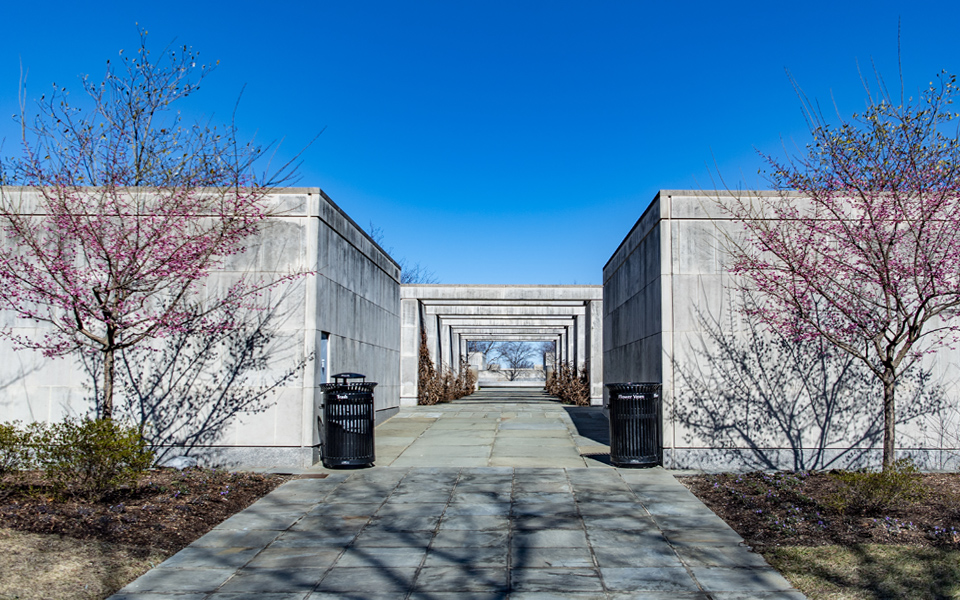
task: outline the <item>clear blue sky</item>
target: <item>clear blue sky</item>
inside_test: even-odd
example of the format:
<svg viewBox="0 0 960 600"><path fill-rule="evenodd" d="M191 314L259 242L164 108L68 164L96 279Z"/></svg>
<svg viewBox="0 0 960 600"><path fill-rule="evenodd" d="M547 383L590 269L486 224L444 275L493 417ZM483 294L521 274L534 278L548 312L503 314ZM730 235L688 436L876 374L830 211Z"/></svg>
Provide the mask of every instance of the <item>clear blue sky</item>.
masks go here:
<svg viewBox="0 0 960 600"><path fill-rule="evenodd" d="M960 47L956 40L960 3L952 2L603 2L229 2L8 2L3 9L5 26L0 41L0 137L6 137L4 152L16 151L18 131L8 116L16 112L20 63L28 70L27 97L36 98L54 82L79 90L78 75L102 76L105 61L138 44L135 22L148 29L151 46L158 49L175 39L222 63L188 108L227 121L240 89L246 84L238 120L242 133L266 141L282 138L281 157L289 156L326 128L304 155L300 185L321 187L360 224L380 226L395 257L425 264L445 283L600 284L604 264L659 189L710 188L713 161L732 185L758 186L756 149L780 154L780 137L802 144L807 138L799 103L783 69L789 69L809 95L848 114L864 105L857 67L870 71L872 59L892 84L896 83L898 18L902 24L902 55L906 88L914 92L942 69L960 72Z"/></svg>

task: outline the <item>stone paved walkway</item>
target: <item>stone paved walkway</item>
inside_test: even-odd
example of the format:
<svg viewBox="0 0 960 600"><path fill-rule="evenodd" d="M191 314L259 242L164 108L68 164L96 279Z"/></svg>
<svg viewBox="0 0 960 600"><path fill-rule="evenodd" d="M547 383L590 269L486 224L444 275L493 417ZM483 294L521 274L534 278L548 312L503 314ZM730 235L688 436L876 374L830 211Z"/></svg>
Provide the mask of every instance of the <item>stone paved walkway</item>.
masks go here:
<svg viewBox="0 0 960 600"><path fill-rule="evenodd" d="M558 405L541 406L543 399L513 402L526 408L502 406L481 396L471 402L406 410L376 431L396 448L384 461L392 465L361 470L328 472L327 478L291 480L123 589L112 600L200 599L219 600L436 599L495 599L528 600L565 599L794 600L804 598L759 556L742 547L740 537L664 469L614 469L592 455L575 459L569 447L599 449L604 441L602 432L590 430L597 417L575 417ZM481 430L489 453L470 456L461 440ZM552 453L560 460L582 461L578 466L543 467ZM430 456L442 464L484 459L484 465L428 466ZM544 441L531 448L516 431ZM401 435L397 424L424 421ZM525 466L532 455L541 460L540 467ZM518 465L487 466L494 462L508 462L511 455ZM459 418L474 424L467 428L455 426ZM487 419L496 425L473 427Z"/></svg>
<svg viewBox="0 0 960 600"><path fill-rule="evenodd" d="M478 392L461 400L447 404L404 408L400 413L376 429L376 465L397 467L442 466L470 467L483 466L539 467L546 466L567 468L588 467L609 467L609 423L599 407L576 407L562 405L539 389L493 389Z"/></svg>

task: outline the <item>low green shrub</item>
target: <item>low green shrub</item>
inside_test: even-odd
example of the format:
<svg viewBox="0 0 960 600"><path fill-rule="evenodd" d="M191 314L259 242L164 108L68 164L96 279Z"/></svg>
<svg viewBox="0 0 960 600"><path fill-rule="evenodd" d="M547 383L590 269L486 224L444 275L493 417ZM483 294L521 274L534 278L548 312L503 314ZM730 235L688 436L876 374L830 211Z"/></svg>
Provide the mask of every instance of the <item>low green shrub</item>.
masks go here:
<svg viewBox="0 0 960 600"><path fill-rule="evenodd" d="M99 499L119 486L135 484L143 473L153 462L154 454L136 427L124 426L112 420L68 419L63 422L49 425L37 431L33 438L38 466L43 470L46 481L59 493Z"/></svg>
<svg viewBox="0 0 960 600"><path fill-rule="evenodd" d="M923 484L922 475L909 458L898 459L888 470L876 472L863 469L855 471L841 471L830 474L841 484L839 489L831 495L828 502L831 507L841 513L848 512L858 514L877 514L892 510L923 500L926 495L926 490Z"/></svg>
<svg viewBox="0 0 960 600"><path fill-rule="evenodd" d="M10 475L15 475L31 466L30 439L32 435L30 429L23 429L18 421L0 423L0 479Z"/></svg>

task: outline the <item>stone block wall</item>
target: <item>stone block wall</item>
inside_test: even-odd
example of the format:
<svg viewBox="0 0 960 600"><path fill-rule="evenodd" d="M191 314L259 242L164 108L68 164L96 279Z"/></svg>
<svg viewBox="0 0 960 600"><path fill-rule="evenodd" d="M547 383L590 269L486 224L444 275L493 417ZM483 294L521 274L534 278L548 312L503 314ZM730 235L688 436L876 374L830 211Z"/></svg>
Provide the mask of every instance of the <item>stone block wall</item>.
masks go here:
<svg viewBox="0 0 960 600"><path fill-rule="evenodd" d="M717 205L728 195L723 192L660 191L603 269L604 382L662 382L664 401L663 429L664 463L666 467L714 470L842 467L879 464L882 439L877 436L880 424L879 391L868 374L836 353L824 360L818 349L782 339L746 317L742 309L744 298L735 290L727 270L726 240L740 235L740 229ZM898 402L906 422L897 426L900 454L909 455L926 468L954 468L957 464L957 412L953 400L960 361L953 350L946 349L926 358L925 366L942 389L905 385ZM934 410L936 395L943 402L941 410Z"/></svg>
<svg viewBox="0 0 960 600"><path fill-rule="evenodd" d="M308 359L307 366L277 389L260 412L236 414L211 437L190 451L210 464L257 466L307 466L317 461L317 415L322 377L342 372L358 372L379 383L375 393L378 422L399 409L400 297L399 266L318 187L278 190L267 198L271 216L245 253L232 257L205 283L208 290L223 289L241 276L267 280L294 272L316 272L270 291L263 302L272 308L267 362L244 374L243 386L271 385L294 365ZM91 380L82 363L72 357L52 360L30 350L15 351L9 341L0 341L0 420L56 421L68 416L85 416L93 412ZM1 323L27 335L42 335L43 328L0 312ZM21 188L7 188L3 191L34 202L35 191ZM321 356L321 337L327 337L327 356Z"/></svg>

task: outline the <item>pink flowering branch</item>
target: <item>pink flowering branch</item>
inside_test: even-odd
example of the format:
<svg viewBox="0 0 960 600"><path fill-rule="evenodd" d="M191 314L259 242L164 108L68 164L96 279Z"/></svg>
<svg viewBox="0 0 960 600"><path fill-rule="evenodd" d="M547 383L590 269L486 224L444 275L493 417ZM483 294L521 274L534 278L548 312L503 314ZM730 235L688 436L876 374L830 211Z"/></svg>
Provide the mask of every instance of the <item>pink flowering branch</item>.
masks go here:
<svg viewBox="0 0 960 600"><path fill-rule="evenodd" d="M956 317L960 299L960 140L951 106L958 92L955 77L943 73L916 99L893 99L881 83L879 95L870 94L867 110L835 125L829 125L811 103L801 95L813 139L804 155L781 160L765 155L775 195L737 196L725 209L745 226L745 240L730 239L731 269L743 288L761 291L758 302L749 312L797 339L820 338L865 363L881 385L884 426L883 466L888 467L895 459L896 384L922 353L934 351L953 338L960 326Z"/></svg>
<svg viewBox="0 0 960 600"><path fill-rule="evenodd" d="M237 142L233 126L221 129L202 123L186 126L170 104L195 93L210 70L189 47L163 49L159 63L151 61L144 30L136 53L122 57L120 70L109 63L103 82L82 81L90 103L84 110L69 103L67 89L54 86L53 95L41 97L37 117L30 119L22 108L23 141L21 157L6 159L0 184L0 223L4 237L0 252L0 308L14 311L19 318L46 324L49 330L38 338L0 330L20 347L38 349L51 358L91 349L103 353L104 363L100 417L112 418L115 353L150 339L181 333L223 332L239 325L231 320L241 306L250 307L259 293L303 274L295 273L268 281L241 278L218 296L206 287L209 275L223 267L226 258L243 252L268 218L266 197L270 189L286 181L293 170L289 164L272 176L258 175L254 168L263 148Z"/></svg>

